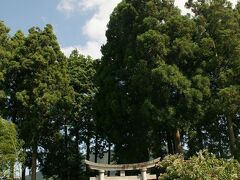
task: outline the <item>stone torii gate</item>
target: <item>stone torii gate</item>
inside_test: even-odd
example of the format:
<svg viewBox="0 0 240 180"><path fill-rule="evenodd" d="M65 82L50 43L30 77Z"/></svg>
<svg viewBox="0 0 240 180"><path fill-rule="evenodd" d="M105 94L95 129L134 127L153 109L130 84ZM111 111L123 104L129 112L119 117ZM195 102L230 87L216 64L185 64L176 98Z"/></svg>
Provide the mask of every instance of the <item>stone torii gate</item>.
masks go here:
<svg viewBox="0 0 240 180"><path fill-rule="evenodd" d="M130 164L122 164L116 165L104 164L96 163L86 160L85 161L86 165L92 170L97 170L99 173L100 174L96 177L91 177L90 180L144 180L157 179L156 175L153 175L147 174L147 169L151 168L156 166L156 165L160 160L160 158L158 158L147 162ZM129 171L127 170L140 170L141 172L142 173L138 176L125 176L125 171ZM120 171L120 176L116 176L108 177L104 175L105 171Z"/></svg>

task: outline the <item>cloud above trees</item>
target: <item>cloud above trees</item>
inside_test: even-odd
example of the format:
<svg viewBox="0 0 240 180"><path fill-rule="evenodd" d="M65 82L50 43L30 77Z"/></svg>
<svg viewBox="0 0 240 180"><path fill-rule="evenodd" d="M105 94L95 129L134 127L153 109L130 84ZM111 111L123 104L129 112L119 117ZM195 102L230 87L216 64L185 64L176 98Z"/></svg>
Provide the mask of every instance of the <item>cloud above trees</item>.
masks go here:
<svg viewBox="0 0 240 180"><path fill-rule="evenodd" d="M94 58L100 58L101 56L100 47L106 42L105 33L107 27L106 27L109 20L109 16L113 10L114 8L121 0L61 0L57 6L57 10L64 13L67 17L71 16L74 12L79 11L92 11L92 15L90 19L87 19L85 24L82 29L82 32L78 32L86 36L88 40L83 44L85 45L73 45L69 47L64 47L62 48L63 52L68 56L73 49L78 49L81 53L86 55L90 55Z"/></svg>

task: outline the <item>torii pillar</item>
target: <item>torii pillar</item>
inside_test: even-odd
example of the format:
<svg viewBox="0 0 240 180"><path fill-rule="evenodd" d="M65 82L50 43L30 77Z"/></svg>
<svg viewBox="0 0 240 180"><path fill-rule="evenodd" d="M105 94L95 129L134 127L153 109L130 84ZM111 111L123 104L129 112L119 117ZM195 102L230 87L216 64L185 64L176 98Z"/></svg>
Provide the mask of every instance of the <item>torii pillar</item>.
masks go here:
<svg viewBox="0 0 240 180"><path fill-rule="evenodd" d="M99 180L104 180L104 172L106 171L102 170L99 170Z"/></svg>
<svg viewBox="0 0 240 180"><path fill-rule="evenodd" d="M140 180L147 180L147 170L148 169L145 168L141 169L141 175L142 179Z"/></svg>

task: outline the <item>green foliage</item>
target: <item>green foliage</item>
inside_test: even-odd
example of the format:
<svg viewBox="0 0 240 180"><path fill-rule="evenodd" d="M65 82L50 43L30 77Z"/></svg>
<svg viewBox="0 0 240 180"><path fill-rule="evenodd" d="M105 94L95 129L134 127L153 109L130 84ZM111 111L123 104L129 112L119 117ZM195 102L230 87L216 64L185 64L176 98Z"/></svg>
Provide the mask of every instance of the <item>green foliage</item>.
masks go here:
<svg viewBox="0 0 240 180"><path fill-rule="evenodd" d="M161 174L159 178L159 180L170 180L174 179L189 180L201 179L202 180L210 180L214 179L225 180L230 180L239 179L240 175L240 165L237 161L233 160L219 159L213 154L209 153L206 151L200 151L198 154L185 161L183 155L175 155L167 156L159 163L159 167L164 169L165 173Z"/></svg>
<svg viewBox="0 0 240 180"><path fill-rule="evenodd" d="M182 143L187 143L189 148L186 155L191 155L203 148L207 148L222 157L233 157L238 158L239 130L239 84L240 54L239 47L240 37L239 2L235 9L228 0L217 1L213 0L207 1L195 1L189 0L186 5L192 11L193 15L181 15L179 9L175 7L173 1L149 0L143 1L123 0L114 10L110 18L106 34L107 42L102 48L103 56L97 70L97 83L99 90L96 96L95 111L98 123L103 130L107 139L115 144L115 158L122 163L142 161L148 158L150 153L159 156L169 153L176 153L180 140L174 134L181 132ZM167 145L169 151L164 150ZM137 144L140 140L142 145ZM141 156L134 156L141 153Z"/></svg>
<svg viewBox="0 0 240 180"><path fill-rule="evenodd" d="M10 29L6 27L2 21L0 21L0 67L1 67L2 62L7 59L11 56L10 49L10 42L9 44L10 38L8 34L10 30ZM0 68L0 101L2 101L5 97L6 99L6 95L3 89L3 83L5 79L4 78L4 71ZM2 103L0 103L0 107L2 107Z"/></svg>
<svg viewBox="0 0 240 180"><path fill-rule="evenodd" d="M172 0L123 0L114 10L110 17L106 33L107 41L102 47L102 59L95 61L90 57L84 57L75 49L67 59L61 51L51 25L47 25L43 30L37 27L31 28L26 36L20 31L11 37L8 28L0 21L0 114L17 125L20 137L25 140L24 149L30 151L29 161L39 159L40 167L46 177L52 176L67 180L71 173L76 180L80 176L82 155L80 151L81 145L86 144L87 159L93 148L92 141L96 141L94 150L97 158L100 150L104 150L106 143L114 145L114 158L119 163L141 162L148 160L150 156L160 156L180 152L182 145L189 148L185 151L187 157L191 156L201 149L207 149L220 157L240 159L239 151L240 143L239 139L240 115L240 90L239 86L240 68L240 2L235 8L226 0L189 0L186 5L192 11L192 15L182 15ZM208 165L213 162L218 166L228 163L207 153L203 153L193 157L187 165L180 156L176 159L177 169L192 170L204 167L200 172L207 174ZM203 161L200 167L196 164L201 156L206 160L206 169ZM215 175L219 171L224 169L216 168ZM32 170L36 169L36 164L33 163ZM177 170L172 174L181 172ZM39 155L39 146L41 150Z"/></svg>
<svg viewBox="0 0 240 180"><path fill-rule="evenodd" d="M95 86L94 81L95 73L96 73L94 61L91 57L86 57L82 55L80 55L78 51L74 50L68 59L67 66L67 72L69 76L70 82L70 86L73 88L74 92L73 110L74 112L71 117L74 128L75 127L79 126L77 127L81 128L81 126L92 126L94 125L87 125L87 122L91 124L92 118L93 120L92 114L93 116L92 107L94 97L97 91L97 89Z"/></svg>
<svg viewBox="0 0 240 180"><path fill-rule="evenodd" d="M48 122L44 123L44 134L41 139L40 145L45 149L41 154L40 166L43 174L47 177L57 177L61 179L79 179L79 177L82 172L82 155L80 151L80 144L85 143L90 147L90 141L94 135L95 126L93 116L93 100L97 89L96 88L93 80L95 73L94 60L90 57L86 57L82 55L76 50L74 50L66 62L65 70L67 74L67 80L69 80L69 86L65 86L65 97L59 101L53 108Z"/></svg>
<svg viewBox="0 0 240 180"><path fill-rule="evenodd" d="M3 120L0 116L0 177L5 176L9 176L10 174L10 169L13 167L10 167L16 163L19 163L24 162L24 155L22 147L23 145L23 141L18 138L18 136L16 128L14 124L5 120Z"/></svg>
<svg viewBox="0 0 240 180"><path fill-rule="evenodd" d="M66 59L61 51L53 31L53 27L50 25L46 25L46 27L42 30L37 27L34 27L29 30L29 34L25 37L23 33L19 30L8 42L10 55L6 58L1 59L0 64L0 69L3 76L3 80L0 85L6 98L3 98L1 104L2 105L1 112L5 118L9 119L18 126L19 135L25 142L24 149L31 149L31 151L29 159L32 158L32 172L36 171L36 162L38 151L38 147L43 136L47 135L45 130L46 124L51 124L52 120L50 117L57 113L56 108L61 102L65 102L65 105L70 102L73 95L72 90L69 86L69 81L66 70Z"/></svg>
<svg viewBox="0 0 240 180"><path fill-rule="evenodd" d="M160 138L168 136L172 138L168 141L169 146L177 146L173 135L179 128L182 131L187 131L193 121L197 122L204 114L204 102L205 98L210 96L210 82L209 78L198 65L196 56L199 50L199 46L196 42L196 23L188 16L182 16L179 10L172 1L157 1L153 0L143 1L137 1L127 0L121 2L115 9L111 16L106 34L107 38L107 42L102 48L103 55L100 66L97 72L97 81L99 88L99 92L96 97L96 105L97 119L102 123L102 127L106 133L110 128L115 130L105 136L115 144L115 153L116 159L122 161L121 163L130 161L135 162L147 160L151 152L158 157L160 151L162 156L164 152L164 138ZM174 153L170 149L168 153ZM141 157L135 155L141 153ZM175 152L180 150L175 148ZM137 142L141 141L141 145Z"/></svg>

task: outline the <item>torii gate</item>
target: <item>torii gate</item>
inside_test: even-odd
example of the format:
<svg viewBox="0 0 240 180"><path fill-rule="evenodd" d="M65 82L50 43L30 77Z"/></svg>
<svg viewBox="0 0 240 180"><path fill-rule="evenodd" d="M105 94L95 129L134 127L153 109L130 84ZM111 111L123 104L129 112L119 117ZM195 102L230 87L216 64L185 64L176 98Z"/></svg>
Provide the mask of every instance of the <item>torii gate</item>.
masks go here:
<svg viewBox="0 0 240 180"><path fill-rule="evenodd" d="M130 164L125 164L113 165L96 163L86 160L85 161L86 165L92 170L96 170L99 172L99 176L90 178L90 180L142 180L157 179L156 175L153 175L147 174L147 169L151 168L156 166L156 165L160 160L160 158L158 158L147 162ZM128 170L139 170L141 171L141 175L137 176L125 176L125 171L127 171ZM120 171L120 176L116 176L110 177L104 176L105 171Z"/></svg>

